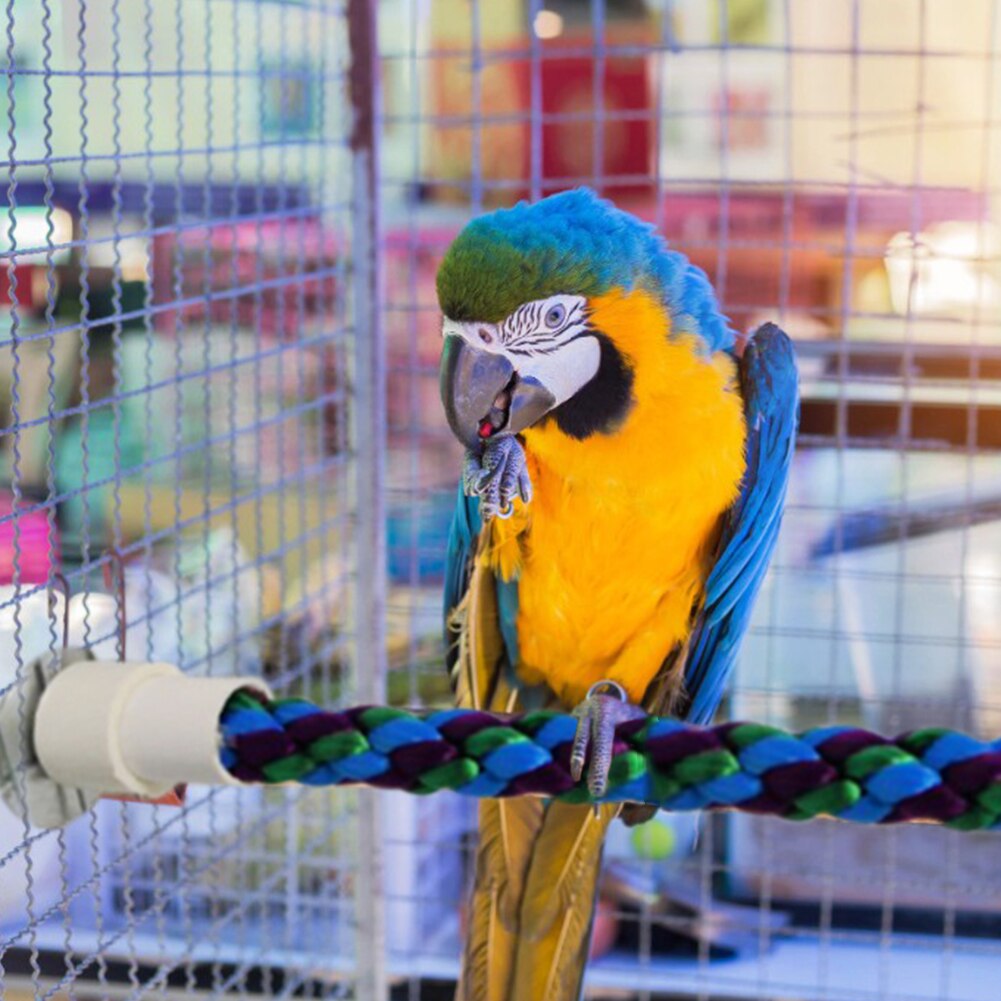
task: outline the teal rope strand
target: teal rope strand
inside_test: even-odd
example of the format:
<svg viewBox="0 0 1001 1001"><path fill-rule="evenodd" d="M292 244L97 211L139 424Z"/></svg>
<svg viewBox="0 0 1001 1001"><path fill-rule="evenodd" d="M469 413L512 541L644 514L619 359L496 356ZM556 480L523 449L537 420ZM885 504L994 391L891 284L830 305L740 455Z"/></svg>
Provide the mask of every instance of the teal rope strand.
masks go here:
<svg viewBox="0 0 1001 1001"><path fill-rule="evenodd" d="M965 831L1001 828L1001 743L986 743L944 728L926 728L890 739L853 727L825 727L797 734L755 723L730 723L713 727L694 727L669 718L649 717L618 727L607 790L601 802L645 802L670 811L734 809L801 820L824 816L862 823L935 822ZM222 763L235 777L247 782L334 785L361 783L425 794L447 789L478 798L533 794L579 803L594 802L584 783L572 780L568 759L577 720L565 713L538 712L508 717L463 708L419 713L384 707L365 707L330 713L302 699L267 701L246 690L231 697L221 717Z"/></svg>

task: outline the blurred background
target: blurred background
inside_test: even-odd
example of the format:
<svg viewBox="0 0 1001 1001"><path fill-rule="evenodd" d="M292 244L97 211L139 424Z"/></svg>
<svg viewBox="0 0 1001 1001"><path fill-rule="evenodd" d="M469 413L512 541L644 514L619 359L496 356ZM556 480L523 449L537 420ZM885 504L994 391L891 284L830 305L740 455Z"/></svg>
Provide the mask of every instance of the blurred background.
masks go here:
<svg viewBox="0 0 1001 1001"><path fill-rule="evenodd" d="M436 385L441 326L433 282L440 255L465 221L482 211L586 183L649 221L707 271L738 330L774 319L796 338L802 378L802 432L780 548L760 601L725 713L799 729L830 720L892 732L934 723L993 738L1001 732L1001 94L1001 3L971 0L351 0L7 0L3 11L0 140L6 200L0 219L0 686L15 685L32 660L64 645L92 645L100 657L167 660L193 672L263 674L275 690L337 705L376 700L423 707L449 701L439 642L445 538L461 455L443 423ZM60 832L34 831L19 816L16 780L0 819L0 969L4 997L165 997L174 993L427 999L452 997L474 820L471 805L447 793L429 799L343 790L188 790L184 805L104 803ZM996 999L1001 978L1001 889L995 835L664 815L639 830L613 832L588 988L594 998ZM348 85L370 66L382 100ZM374 11L378 41L357 28Z"/></svg>

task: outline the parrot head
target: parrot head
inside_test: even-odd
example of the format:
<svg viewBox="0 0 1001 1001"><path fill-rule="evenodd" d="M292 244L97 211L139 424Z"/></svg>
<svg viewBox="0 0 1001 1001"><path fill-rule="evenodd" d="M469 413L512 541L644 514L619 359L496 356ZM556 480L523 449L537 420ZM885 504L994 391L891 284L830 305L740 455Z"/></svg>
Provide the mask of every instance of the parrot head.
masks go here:
<svg viewBox="0 0 1001 1001"><path fill-rule="evenodd" d="M497 436L517 434L544 421L555 420L563 433L578 439L612 431L631 408L635 359L621 349L614 329L601 329L591 309L596 299L612 292L645 291L664 306L666 323L655 335L693 334L706 354L732 345L732 337L705 275L674 250L650 226L583 187L485 215L467 224L447 251L437 275L437 290L444 321L440 382L445 414L454 434L471 449Z"/></svg>

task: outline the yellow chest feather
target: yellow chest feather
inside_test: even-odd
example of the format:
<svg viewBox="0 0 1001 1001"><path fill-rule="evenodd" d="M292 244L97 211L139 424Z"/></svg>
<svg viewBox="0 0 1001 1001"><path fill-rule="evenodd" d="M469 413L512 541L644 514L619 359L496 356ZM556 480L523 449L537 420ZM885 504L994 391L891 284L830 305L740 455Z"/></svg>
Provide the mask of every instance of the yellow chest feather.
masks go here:
<svg viewBox="0 0 1001 1001"><path fill-rule="evenodd" d="M592 302L593 324L609 335L634 370L633 407L618 429L580 441L566 436L552 420L523 434L533 481L533 501L508 521L493 521L486 556L505 577L518 573L520 675L527 683L545 682L567 706L579 702L593 682L610 677L622 684L633 701L639 701L668 654L689 636L692 614L707 575L722 515L735 499L744 469L744 428L742 404L734 383L733 363L727 356L701 357L690 338L667 338L667 319L659 305L643 292L610 295Z"/></svg>

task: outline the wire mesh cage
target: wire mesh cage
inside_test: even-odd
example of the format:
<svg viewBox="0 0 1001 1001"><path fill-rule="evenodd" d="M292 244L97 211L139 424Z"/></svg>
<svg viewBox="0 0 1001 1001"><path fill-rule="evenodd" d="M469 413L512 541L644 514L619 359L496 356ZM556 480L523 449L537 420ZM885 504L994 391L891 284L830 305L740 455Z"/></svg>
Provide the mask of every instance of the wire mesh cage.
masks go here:
<svg viewBox="0 0 1001 1001"><path fill-rule="evenodd" d="M336 5L227 3L127 4L116 2L9 3L5 13L6 212L4 230L4 686L51 646L86 644L102 657L165 661L205 675L268 674L279 688L335 702L355 689L346 648L355 641L347 602L356 493L349 476L349 373L354 363L347 293L354 247L349 105L345 97L348 41L344 11ZM358 817L354 798L189 788L183 806L106 802L64 831L37 832L5 813L0 891L5 993L163 996L170 989L295 992L317 982L329 996L347 996L355 948Z"/></svg>
<svg viewBox="0 0 1001 1001"><path fill-rule="evenodd" d="M2 686L16 685L34 658L69 641L107 658L162 660L203 675L261 675L276 690L333 706L373 701L425 707L449 702L440 630L445 541L461 455L441 416L437 380L441 328L433 277L448 242L473 215L584 183L649 221L707 272L737 329L775 319L796 339L803 391L801 434L782 536L724 712L796 729L834 720L891 732L937 724L997 737L1001 594L1001 234L997 221L999 5L992 0L715 0L353 0L346 6L324 0L7 0L4 16L7 208L0 226L7 326L0 358L4 487L0 494ZM105 801L61 831L38 831L6 812L0 818L0 966L5 997L160 997L172 994L433 998L452 996L476 817L466 799L334 790L190 787L181 805ZM980 1000L999 993L1001 896L993 835L727 817L658 818L633 832L617 826L609 839L587 991L593 996Z"/></svg>

